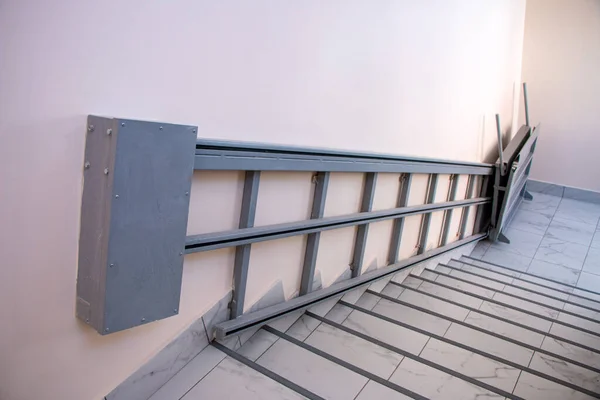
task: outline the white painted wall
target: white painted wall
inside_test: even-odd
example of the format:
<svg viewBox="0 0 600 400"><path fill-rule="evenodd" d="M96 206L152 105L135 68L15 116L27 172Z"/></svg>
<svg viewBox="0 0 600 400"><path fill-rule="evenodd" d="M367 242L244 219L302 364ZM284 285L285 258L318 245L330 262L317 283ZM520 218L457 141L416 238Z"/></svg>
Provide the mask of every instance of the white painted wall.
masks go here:
<svg viewBox="0 0 600 400"><path fill-rule="evenodd" d="M501 111L506 129L514 123L514 89L519 80L525 0L419 0L310 0L292 3L271 0L221 2L205 0L156 1L3 0L0 6L0 261L0 396L2 400L48 399L99 400L231 289L233 251L229 249L191 255L185 259L180 315L172 318L103 337L75 319L75 284L86 114L96 114L198 125L202 137L316 146L479 161L495 147L493 114ZM194 175L189 233L196 233L233 228L241 196L240 173L221 172ZM253 247L247 301L249 305L280 278L289 297L297 288L304 238L292 238ZM311 187L309 174L264 174L256 223L270 223L307 217ZM326 285L347 267L354 231L344 229L323 234L318 265ZM357 210L361 175L333 175L325 214L341 214ZM373 227L364 264L380 266L387 251L384 244L390 227L383 223ZM395 176L382 176L376 199L377 208L392 205L397 183ZM205 205L221 205L222 214L200 210L200 198ZM415 234L419 221L404 228ZM407 240L404 256L414 252Z"/></svg>
<svg viewBox="0 0 600 400"><path fill-rule="evenodd" d="M600 113L598 109L600 102L600 3L596 0L528 0L527 4L523 58L523 80L528 83L529 105L532 124L541 123L540 135L530 177L538 180L591 190L600 191L600 159L596 151L600 146Z"/></svg>

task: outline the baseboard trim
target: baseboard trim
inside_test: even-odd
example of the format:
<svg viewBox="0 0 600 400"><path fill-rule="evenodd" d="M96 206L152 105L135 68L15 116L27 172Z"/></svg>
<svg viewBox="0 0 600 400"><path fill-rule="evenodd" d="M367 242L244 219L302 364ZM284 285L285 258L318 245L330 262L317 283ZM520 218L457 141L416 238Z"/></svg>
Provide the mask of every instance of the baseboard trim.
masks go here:
<svg viewBox="0 0 600 400"><path fill-rule="evenodd" d="M551 195L563 198L567 198L582 201L593 203L600 204L600 192L561 185L530 179L528 179L527 188L530 192L533 192Z"/></svg>

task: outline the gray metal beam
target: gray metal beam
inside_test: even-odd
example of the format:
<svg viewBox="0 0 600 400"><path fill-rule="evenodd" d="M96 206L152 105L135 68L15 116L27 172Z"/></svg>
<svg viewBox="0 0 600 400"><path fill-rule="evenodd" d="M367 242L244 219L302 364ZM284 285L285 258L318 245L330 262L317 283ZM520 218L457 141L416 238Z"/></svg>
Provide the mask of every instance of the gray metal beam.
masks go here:
<svg viewBox="0 0 600 400"><path fill-rule="evenodd" d="M428 212L444 211L449 208L467 207L491 202L491 198L477 198L466 200L459 200L452 202L418 205L399 208L361 213L310 220L279 224L220 232L188 236L186 240L186 253L205 251L282 238L300 235L305 235L316 232L353 226L357 225L422 214Z"/></svg>
<svg viewBox="0 0 600 400"><path fill-rule="evenodd" d="M240 155L244 152L248 154L252 153L255 156L273 156L284 159L298 156L306 158L311 158L315 160L324 159L328 157L339 158L350 158L356 160L379 162L394 161L410 162L422 164L424 163L433 164L440 166L448 165L485 168L489 168L489 173L491 173L492 164L451 160L426 158L422 157L399 156L390 154L366 152L357 152L317 148L277 145L260 143L216 140L210 139L197 139L196 146L196 154L202 154L207 151L212 156L221 156ZM314 172L320 169L313 169ZM322 171L329 171L327 168Z"/></svg>
<svg viewBox="0 0 600 400"><path fill-rule="evenodd" d="M399 253L404 223L404 218L394 219L388 256L388 265L394 264L397 261ZM412 174L402 174L400 177L400 184L396 206L400 208L407 206L410 193L410 186L412 182Z"/></svg>
<svg viewBox="0 0 600 400"><path fill-rule="evenodd" d="M353 251L352 264L351 262L352 277L359 276L361 273L369 225L367 224L362 224L357 227ZM367 173L365 177L360 210L362 212L367 212L371 211L374 196L377 177L377 173Z"/></svg>
<svg viewBox="0 0 600 400"><path fill-rule="evenodd" d="M470 206L467 206L462 209L461 222L460 224L459 239L463 239L465 236L466 228L469 216L470 210ZM469 175L468 178L467 186L465 195L465 199L470 199L473 197L475 185L475 178L473 175Z"/></svg>
<svg viewBox="0 0 600 400"><path fill-rule="evenodd" d="M235 256L233 278L233 291L232 300L230 306L231 314L231 318L236 318L243 314L244 304L246 289L251 246L249 243L237 246ZM239 225L240 229L253 227L255 217L258 193L260 177L260 171L246 171Z"/></svg>
<svg viewBox="0 0 600 400"><path fill-rule="evenodd" d="M453 214L453 208L445 211L444 215L442 231L440 238L439 246L444 246L448 241L449 232ZM450 175L450 184L447 199L447 201L454 201L456 198L456 194L458 185L459 177L458 175Z"/></svg>
<svg viewBox="0 0 600 400"><path fill-rule="evenodd" d="M426 250L428 236L430 227L431 217L432 213L430 212L424 214L422 218L422 225L421 223L419 238L417 254L421 254ZM435 201L436 192L438 176L437 174L430 174L428 184L426 199L426 204L433 204Z"/></svg>
<svg viewBox="0 0 600 400"><path fill-rule="evenodd" d="M254 328L261 326L286 314L293 311L300 311L361 286L372 283L374 281L408 267L464 245L485 238L486 234L477 234L441 247L430 250L422 254L411 257L394 264L333 285L321 290L309 293L307 295L294 298L282 303L271 306L255 312L243 315L238 318L215 324L217 340Z"/></svg>
<svg viewBox="0 0 600 400"><path fill-rule="evenodd" d="M435 173L487 175L493 173L491 164L469 163L401 157L371 155L367 153L348 153L319 150L311 151L301 149L297 151L254 149L197 145L194 169L199 170L250 170L273 171L318 171L341 172L379 172L402 173Z"/></svg>
<svg viewBox="0 0 600 400"><path fill-rule="evenodd" d="M303 266L299 296L304 295L312 291L315 269L320 237L320 232L308 233ZM311 214L311 219L319 219L323 217L330 174L329 172L319 172L314 176L315 186Z"/></svg>

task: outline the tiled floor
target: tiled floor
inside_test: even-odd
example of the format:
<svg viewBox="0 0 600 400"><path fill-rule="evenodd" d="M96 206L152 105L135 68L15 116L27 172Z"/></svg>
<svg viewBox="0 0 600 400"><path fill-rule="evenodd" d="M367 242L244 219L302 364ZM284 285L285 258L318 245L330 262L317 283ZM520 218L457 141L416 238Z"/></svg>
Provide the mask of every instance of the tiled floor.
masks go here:
<svg viewBox="0 0 600 400"><path fill-rule="evenodd" d="M533 192L533 201L524 201L505 233L511 244L481 242L473 255L486 261L493 262L583 288L600 291L600 205Z"/></svg>

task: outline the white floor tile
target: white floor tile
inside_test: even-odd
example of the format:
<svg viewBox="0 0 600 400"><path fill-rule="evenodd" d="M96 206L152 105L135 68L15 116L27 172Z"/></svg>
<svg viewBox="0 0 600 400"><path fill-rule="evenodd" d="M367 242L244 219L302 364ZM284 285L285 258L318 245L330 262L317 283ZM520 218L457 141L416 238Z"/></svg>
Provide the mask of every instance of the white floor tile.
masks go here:
<svg viewBox="0 0 600 400"><path fill-rule="evenodd" d="M522 397L526 399L538 400L591 400L593 398L582 393L553 382L531 374L526 372L522 372L513 393L518 396Z"/></svg>
<svg viewBox="0 0 600 400"><path fill-rule="evenodd" d="M535 255L535 259L563 266L568 268L580 270L582 267L588 251L588 247L584 245L573 243L550 237L545 237L542 241Z"/></svg>
<svg viewBox="0 0 600 400"><path fill-rule="evenodd" d="M444 337L480 350L524 366L527 366L534 352L526 348L488 334L457 324L452 324L444 336Z"/></svg>
<svg viewBox="0 0 600 400"><path fill-rule="evenodd" d="M539 347L544 339L544 335L532 331L489 316L471 311L464 322L497 334L534 346Z"/></svg>
<svg viewBox="0 0 600 400"><path fill-rule="evenodd" d="M540 235L544 235L549 225L551 220L550 216L535 212L520 209L516 213L512 221L509 226L512 228Z"/></svg>
<svg viewBox="0 0 600 400"><path fill-rule="evenodd" d="M518 277L521 273L510 269L500 267L484 262L461 257L460 261L462 261L466 263L463 268L464 269L469 266L467 264L471 264L493 272L497 272L515 277ZM500 265L505 265L510 268L517 269L511 266L504 264ZM525 271L527 268L520 268L521 271Z"/></svg>
<svg viewBox="0 0 600 400"><path fill-rule="evenodd" d="M552 217L556 211L561 200L561 197L549 195L538 193L533 193L533 200L529 201L524 201L520 204L519 208L523 210L532 211L542 214L549 217Z"/></svg>
<svg viewBox="0 0 600 400"><path fill-rule="evenodd" d="M509 267L510 268L522 271L526 271L532 259L531 257L527 257L520 255L501 251L495 248L490 248L483 257L481 261L486 261L497 264Z"/></svg>
<svg viewBox="0 0 600 400"><path fill-rule="evenodd" d="M428 360L475 379L511 393L515 385L521 369L518 369L452 345L432 338L425 347L420 356Z"/></svg>
<svg viewBox="0 0 600 400"><path fill-rule="evenodd" d="M583 265L583 271L593 274L600 275L600 249L594 248L590 248L585 259L585 263Z"/></svg>
<svg viewBox="0 0 600 400"><path fill-rule="evenodd" d="M589 246L595 231L595 226L586 223L558 217L554 217L546 233L546 236L557 239L573 243L583 244L581 245Z"/></svg>
<svg viewBox="0 0 600 400"><path fill-rule="evenodd" d="M562 301L555 299L542 295L534 293L512 286L506 286L503 292L524 298L528 300L538 302L550 306L562 309L564 307L565 303Z"/></svg>
<svg viewBox="0 0 600 400"><path fill-rule="evenodd" d="M226 358L191 390L181 400L221 399L238 399L263 400L270 399L274 400L285 399L303 399L304 397L247 366L230 358Z"/></svg>
<svg viewBox="0 0 600 400"><path fill-rule="evenodd" d="M576 385L588 390L596 392L600 392L600 376L596 373L587 369L550 356L545 354L536 353L533 357L530 366L533 369L562 380Z"/></svg>
<svg viewBox="0 0 600 400"><path fill-rule="evenodd" d="M522 312L496 304L487 302L483 302L482 306L479 309L490 314L512 321L516 323L546 332L550 329L552 322L538 318Z"/></svg>
<svg viewBox="0 0 600 400"><path fill-rule="evenodd" d="M373 381L369 381L362 391L361 391L356 400L371 400L375 399L380 400L410 400L411 398L404 395L394 390Z"/></svg>
<svg viewBox="0 0 600 400"><path fill-rule="evenodd" d="M402 360L403 356L346 332L326 324L322 323L304 342L349 363L383 378L388 379Z"/></svg>
<svg viewBox="0 0 600 400"><path fill-rule="evenodd" d="M355 310L346 320L342 325L384 342L414 354L419 354L429 338L430 337L414 331L384 320ZM393 319L397 319L391 315L383 314Z"/></svg>
<svg viewBox="0 0 600 400"><path fill-rule="evenodd" d="M482 296L489 298L492 298L495 292L493 289L488 289L459 280L453 279L454 277L458 277L462 279L469 280L462 277L457 276L453 273L450 277L442 275L438 275L435 280L436 282L462 290ZM476 277L467 275L467 278L478 278ZM453 271L456 272L461 272L459 271ZM482 284L485 285L485 283Z"/></svg>
<svg viewBox="0 0 600 400"><path fill-rule="evenodd" d="M535 304L531 303L527 301L508 296L503 293L498 292L494 297L494 299L503 303L516 307L520 309L529 311L541 316L555 319L558 318L559 311Z"/></svg>
<svg viewBox="0 0 600 400"><path fill-rule="evenodd" d="M541 348L548 351L567 358L577 361L595 368L600 368L600 354L582 348L550 337L546 337L543 342Z"/></svg>
<svg viewBox="0 0 600 400"><path fill-rule="evenodd" d="M561 291L549 288L543 286L550 286L540 282L543 280L538 280L541 285L535 284L531 282L518 278L514 278L511 283L520 287L538 292L562 299L563 300L568 300L570 295Z"/></svg>
<svg viewBox="0 0 600 400"><path fill-rule="evenodd" d="M277 373L287 379L307 389L320 396L328 399L345 400L354 398L368 381L368 379L335 363L291 343L285 340L279 340L257 360L257 363ZM223 381L218 386L230 386L230 381ZM239 395L240 399L245 397ZM216 398L208 396L206 398Z"/></svg>
<svg viewBox="0 0 600 400"><path fill-rule="evenodd" d="M504 233L510 240L510 244L500 242L496 242L491 245L491 248L498 250L516 254L531 258L534 256L542 240L543 236L539 234L523 231L509 227Z"/></svg>
<svg viewBox="0 0 600 400"><path fill-rule="evenodd" d="M179 399L187 392L198 382L204 378L208 373L227 356L222 352L210 345L203 350L156 392L151 396L149 400L166 400Z"/></svg>
<svg viewBox="0 0 600 400"><path fill-rule="evenodd" d="M561 282L574 285L579 278L580 270L573 269L539 260L534 259L528 269L527 272L531 274Z"/></svg>
<svg viewBox="0 0 600 400"><path fill-rule="evenodd" d="M585 329L600 334L600 323L595 322L585 319L580 318L569 314L559 313L558 320L572 325L582 329Z"/></svg>
<svg viewBox="0 0 600 400"><path fill-rule="evenodd" d="M589 334L573 328L558 324L553 324L550 330L551 334L567 339L576 343L579 343L585 346L600 350L600 337L596 335Z"/></svg>
<svg viewBox="0 0 600 400"><path fill-rule="evenodd" d="M382 299L373 310L373 311L393 319L425 330L439 335L443 335L450 323L446 320L411 308ZM444 303L440 301L423 295L415 294L415 295L405 292L401 297L402 300L408 303L417 305L423 308L438 312L441 314L450 316L452 315L464 318L469 311L458 307Z"/></svg>
<svg viewBox="0 0 600 400"><path fill-rule="evenodd" d="M502 399L503 397L493 393L448 374L410 359L405 358L390 379L390 381L422 395L432 400L479 400Z"/></svg>
<svg viewBox="0 0 600 400"><path fill-rule="evenodd" d="M423 282L418 289L421 291L432 294L445 299L460 303L461 305L465 305L470 307L477 308L482 304L482 300L444 287L427 282Z"/></svg>
<svg viewBox="0 0 600 400"><path fill-rule="evenodd" d="M586 272L582 272L578 281L577 284L578 287L600 293L600 275L593 274ZM588 292L582 292L584 296L590 297L592 298L596 298L600 297L600 295L596 294L592 294Z"/></svg>

